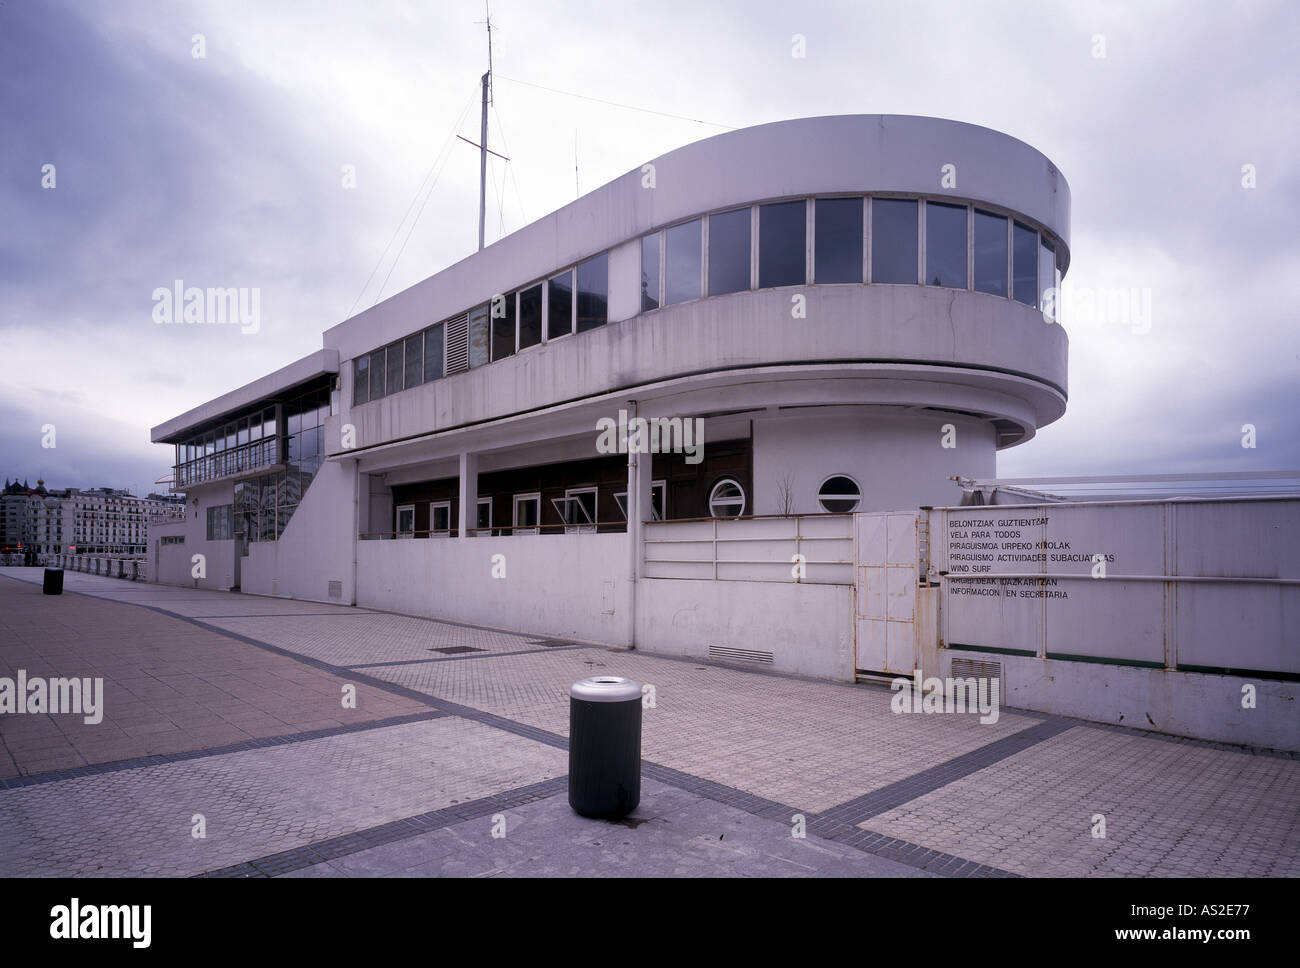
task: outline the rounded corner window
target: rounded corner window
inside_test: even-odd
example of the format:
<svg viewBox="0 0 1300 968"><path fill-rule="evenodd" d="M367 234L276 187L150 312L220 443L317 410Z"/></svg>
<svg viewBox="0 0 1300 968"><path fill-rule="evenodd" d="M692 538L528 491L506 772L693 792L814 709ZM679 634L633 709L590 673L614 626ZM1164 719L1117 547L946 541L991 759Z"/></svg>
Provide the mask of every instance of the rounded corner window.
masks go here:
<svg viewBox="0 0 1300 968"><path fill-rule="evenodd" d="M831 475L821 485L818 492L818 501L824 511L830 513L846 513L856 511L861 501L861 490L856 481L846 475Z"/></svg>
<svg viewBox="0 0 1300 968"><path fill-rule="evenodd" d="M740 484L733 479L726 478L715 484L710 493L709 500L709 509L712 517L739 517L745 513L746 499L744 491Z"/></svg>

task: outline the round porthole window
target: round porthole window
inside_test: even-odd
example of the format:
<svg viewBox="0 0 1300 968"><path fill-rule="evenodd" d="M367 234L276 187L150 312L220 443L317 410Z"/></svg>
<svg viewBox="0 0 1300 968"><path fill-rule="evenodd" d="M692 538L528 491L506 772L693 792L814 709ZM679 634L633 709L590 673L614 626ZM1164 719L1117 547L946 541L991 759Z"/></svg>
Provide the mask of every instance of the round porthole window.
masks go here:
<svg viewBox="0 0 1300 968"><path fill-rule="evenodd" d="M736 481L731 479L724 479L716 484L711 491L709 499L709 507L711 515L715 517L723 517L740 516L744 514L746 501L744 491Z"/></svg>
<svg viewBox="0 0 1300 968"><path fill-rule="evenodd" d="M844 475L835 475L826 479L819 488L818 499L823 511L836 513L851 512L858 508L861 498L860 488L854 480Z"/></svg>

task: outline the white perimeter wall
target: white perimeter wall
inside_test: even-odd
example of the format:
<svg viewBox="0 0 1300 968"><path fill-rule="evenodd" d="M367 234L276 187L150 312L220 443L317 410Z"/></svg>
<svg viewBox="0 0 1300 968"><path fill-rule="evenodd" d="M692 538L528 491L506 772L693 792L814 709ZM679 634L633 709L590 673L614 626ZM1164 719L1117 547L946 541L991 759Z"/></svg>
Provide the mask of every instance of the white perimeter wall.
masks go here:
<svg viewBox="0 0 1300 968"><path fill-rule="evenodd" d="M644 579L638 583L637 618L637 648L647 652L707 659L710 646L772 652L774 670L823 678L854 681L853 601L852 586L754 581Z"/></svg>
<svg viewBox="0 0 1300 968"><path fill-rule="evenodd" d="M545 636L623 645L631 643L629 556L626 533L607 534L521 535L506 537L444 538L358 541L357 605ZM506 578L493 578L494 555L504 555Z"/></svg>
<svg viewBox="0 0 1300 968"><path fill-rule="evenodd" d="M943 650L942 676L948 676L953 656L1003 664L1004 705L1134 728L1221 742L1287 750L1300 750L1300 683L1248 678L959 651ZM1255 708L1242 708L1243 685L1254 686Z"/></svg>

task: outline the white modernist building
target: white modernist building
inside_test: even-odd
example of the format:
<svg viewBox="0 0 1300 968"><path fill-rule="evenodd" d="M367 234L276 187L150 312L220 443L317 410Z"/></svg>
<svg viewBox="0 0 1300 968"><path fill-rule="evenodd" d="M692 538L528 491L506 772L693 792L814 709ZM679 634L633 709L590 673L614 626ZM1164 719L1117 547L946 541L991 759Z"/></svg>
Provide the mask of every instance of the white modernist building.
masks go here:
<svg viewBox="0 0 1300 968"><path fill-rule="evenodd" d="M1067 399L1067 335L1053 319L1051 293L1069 264L1069 188L1050 160L1020 141L977 126L918 117L852 116L795 120L736 131L669 152L326 332L321 350L154 428L153 440L176 447L175 489L187 495L185 518L150 530L151 575L168 582L345 603L537 634L548 644L570 638L850 681L860 676L985 678L1014 706L1224 741L1300 750L1298 616L1300 612L1300 498L1282 482L1258 492L1189 493L1185 478L1161 492L1134 478L1123 491L1083 501L1074 481L997 482L994 457L1063 415Z"/></svg>
<svg viewBox="0 0 1300 968"><path fill-rule="evenodd" d="M186 521L158 529L150 549L160 581L370 605L538 632L629 644L636 638L632 586L643 571L646 521L887 510L959 503L962 491L953 478L992 478L997 450L1026 440L1065 412L1068 339L1040 305L1069 265L1070 188L1047 157L1014 138L974 125L920 117L862 115L788 120L711 137L655 159L324 333L322 350L153 428L153 441L175 446L175 489L188 495ZM488 547L505 556L508 579L478 585L466 573L488 572ZM652 455L622 436L639 419L660 438Z"/></svg>

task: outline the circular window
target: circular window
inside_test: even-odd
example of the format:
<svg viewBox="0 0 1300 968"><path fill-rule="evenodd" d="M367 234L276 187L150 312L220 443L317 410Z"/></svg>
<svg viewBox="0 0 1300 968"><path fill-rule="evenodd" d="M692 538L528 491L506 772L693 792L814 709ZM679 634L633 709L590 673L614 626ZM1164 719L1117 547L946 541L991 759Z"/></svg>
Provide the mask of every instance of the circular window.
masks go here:
<svg viewBox="0 0 1300 968"><path fill-rule="evenodd" d="M860 488L854 480L844 475L837 475L827 478L822 484L818 493L818 500L824 511L835 513L852 512L859 506L861 498Z"/></svg>
<svg viewBox="0 0 1300 968"><path fill-rule="evenodd" d="M745 506L745 495L743 489L734 479L724 479L716 484L711 491L709 499L709 507L711 515L715 517L723 517L740 516L744 514Z"/></svg>

